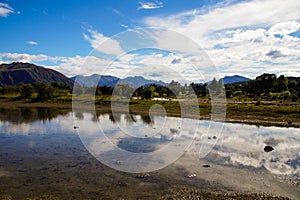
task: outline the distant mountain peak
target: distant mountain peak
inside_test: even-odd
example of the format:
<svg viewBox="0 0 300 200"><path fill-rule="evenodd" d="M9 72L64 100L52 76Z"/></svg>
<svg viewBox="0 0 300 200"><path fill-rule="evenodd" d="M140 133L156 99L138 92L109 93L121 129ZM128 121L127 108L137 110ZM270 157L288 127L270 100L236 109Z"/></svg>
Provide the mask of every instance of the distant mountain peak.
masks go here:
<svg viewBox="0 0 300 200"><path fill-rule="evenodd" d="M226 77L222 78L223 84L229 84L238 83L247 82L251 80L251 79L238 75L234 75L232 76L224 76Z"/></svg>

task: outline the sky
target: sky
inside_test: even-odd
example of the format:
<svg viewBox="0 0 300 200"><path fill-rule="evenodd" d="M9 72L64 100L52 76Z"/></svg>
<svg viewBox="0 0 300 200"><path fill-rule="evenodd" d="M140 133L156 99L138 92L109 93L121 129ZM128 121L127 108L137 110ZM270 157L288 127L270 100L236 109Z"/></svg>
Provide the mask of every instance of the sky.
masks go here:
<svg viewBox="0 0 300 200"><path fill-rule="evenodd" d="M212 78L238 74L246 77L253 78L263 73L269 73L282 74L288 76L300 76L300 0L294 0L196 0L148 0L144 1L136 0L112 0L108 1L92 0L83 1L51 0L0 0L0 63L23 62L28 62L54 69L70 77L76 75L106 74L121 77L142 75L146 78L165 81L178 80L182 82L202 82Z"/></svg>

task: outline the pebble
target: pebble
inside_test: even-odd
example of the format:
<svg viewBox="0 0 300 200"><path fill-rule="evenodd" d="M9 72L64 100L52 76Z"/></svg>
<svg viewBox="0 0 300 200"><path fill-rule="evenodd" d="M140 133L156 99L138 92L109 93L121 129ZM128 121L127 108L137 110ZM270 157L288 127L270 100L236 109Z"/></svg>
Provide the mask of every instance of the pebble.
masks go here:
<svg viewBox="0 0 300 200"><path fill-rule="evenodd" d="M188 178L193 178L197 176L196 174L191 174L186 176Z"/></svg>
<svg viewBox="0 0 300 200"><path fill-rule="evenodd" d="M270 152L274 150L275 149L271 146L268 145L264 147L264 151L266 152Z"/></svg>
<svg viewBox="0 0 300 200"><path fill-rule="evenodd" d="M145 178L150 177L150 174L148 173L144 174L140 174L135 177L137 178Z"/></svg>

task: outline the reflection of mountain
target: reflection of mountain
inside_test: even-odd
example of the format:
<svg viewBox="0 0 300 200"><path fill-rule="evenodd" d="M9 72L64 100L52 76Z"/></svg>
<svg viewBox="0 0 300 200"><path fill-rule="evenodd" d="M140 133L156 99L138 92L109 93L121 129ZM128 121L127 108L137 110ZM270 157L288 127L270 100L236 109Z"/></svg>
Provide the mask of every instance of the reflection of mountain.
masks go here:
<svg viewBox="0 0 300 200"><path fill-rule="evenodd" d="M19 124L20 123L31 123L37 121L45 121L49 120L49 121L61 115L66 115L71 111L69 110L54 108L34 108L24 107L22 108L0 108L0 120L6 122L10 122Z"/></svg>

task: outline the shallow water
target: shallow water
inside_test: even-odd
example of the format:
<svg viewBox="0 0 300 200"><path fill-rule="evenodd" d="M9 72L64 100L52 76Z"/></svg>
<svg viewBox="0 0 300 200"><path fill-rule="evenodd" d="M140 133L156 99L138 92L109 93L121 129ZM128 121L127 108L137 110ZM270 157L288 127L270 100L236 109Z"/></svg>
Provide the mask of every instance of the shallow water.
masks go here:
<svg viewBox="0 0 300 200"><path fill-rule="evenodd" d="M63 199L115 199L119 198L136 199L152 199L157 198L167 193L174 188L185 187L215 191L269 192L277 195L288 196L295 199L300 197L299 181L300 171L300 130L295 128L288 128L268 127L205 121L153 115L149 116L102 113L93 114L89 113L73 113L69 110L37 108L24 108L6 109L2 108L0 114L0 194L11 195L13 199L21 199L43 195L51 195ZM275 149L270 152L263 151L266 144L271 146ZM149 176L145 177L140 173L149 171ZM187 178L195 173L195 177ZM138 174L127 172L139 172ZM202 165L211 166L206 168Z"/></svg>

